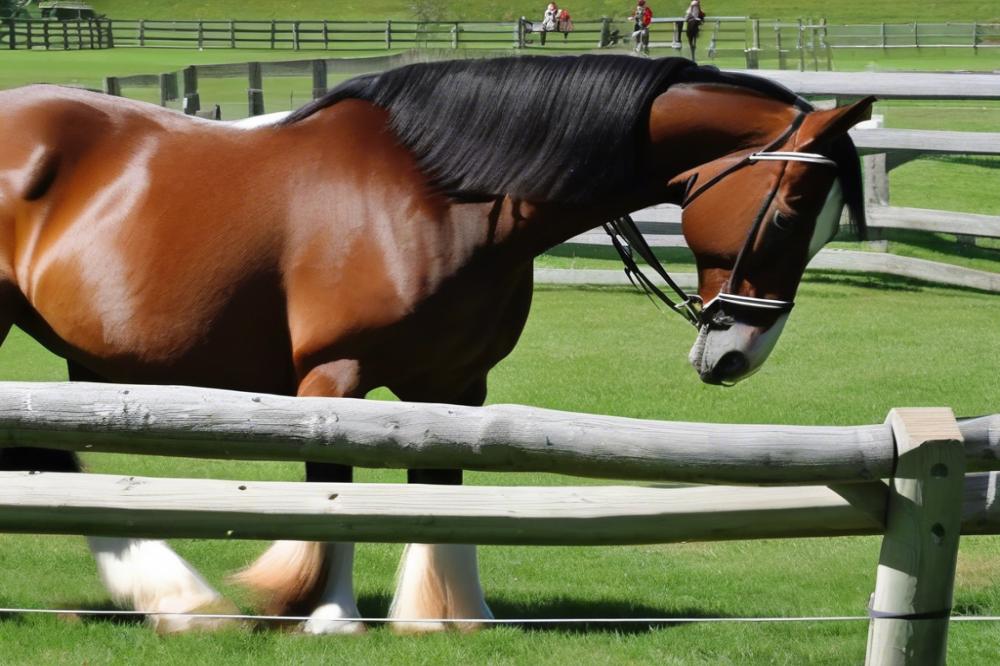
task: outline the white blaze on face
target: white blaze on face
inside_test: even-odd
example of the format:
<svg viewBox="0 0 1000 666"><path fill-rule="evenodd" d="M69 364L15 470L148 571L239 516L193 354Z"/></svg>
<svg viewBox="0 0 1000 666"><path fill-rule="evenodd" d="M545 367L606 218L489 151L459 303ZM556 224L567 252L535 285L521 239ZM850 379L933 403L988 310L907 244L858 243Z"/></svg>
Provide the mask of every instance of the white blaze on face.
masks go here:
<svg viewBox="0 0 1000 666"><path fill-rule="evenodd" d="M711 383L733 384L751 375L759 369L776 345L788 317L786 313L777 317L773 324L763 327L737 322L727 328L711 329L707 326L703 326L689 354L689 361L704 381ZM812 259L837 232L843 205L843 197L839 182L835 180L817 217L808 250L808 260ZM723 371L727 364L739 365L740 371L734 375ZM740 356L739 363L734 362Z"/></svg>
<svg viewBox="0 0 1000 666"><path fill-rule="evenodd" d="M836 234L839 228L839 223L844 204L842 192L839 180L835 180L830 189L823 207L817 217L808 252L808 259L811 260Z"/></svg>

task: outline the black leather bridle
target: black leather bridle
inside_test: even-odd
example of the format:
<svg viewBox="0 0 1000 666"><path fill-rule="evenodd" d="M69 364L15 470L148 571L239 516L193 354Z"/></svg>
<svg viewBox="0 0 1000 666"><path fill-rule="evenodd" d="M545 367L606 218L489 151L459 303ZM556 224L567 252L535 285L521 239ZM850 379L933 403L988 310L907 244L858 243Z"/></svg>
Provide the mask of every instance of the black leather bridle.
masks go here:
<svg viewBox="0 0 1000 666"><path fill-rule="evenodd" d="M698 329L704 326L727 328L734 322L733 311L745 310L774 314L788 313L794 306L794 301L751 297L733 293L743 280L745 261L751 252L758 236L765 216L779 190L785 171L784 165L775 185L764 199L752 223L726 283L711 301L704 304L699 296L685 292L670 276L660 263L630 216L626 215L603 225L624 264L625 273L632 283L680 314ZM706 191L737 170L764 161L797 162L837 167L837 163L829 157L817 153L774 151L799 128L806 114L800 113L787 129L762 151L751 153L714 176L695 190L687 194L681 205L683 209ZM637 265L633 252L643 259L665 282L679 300L675 301L662 291Z"/></svg>

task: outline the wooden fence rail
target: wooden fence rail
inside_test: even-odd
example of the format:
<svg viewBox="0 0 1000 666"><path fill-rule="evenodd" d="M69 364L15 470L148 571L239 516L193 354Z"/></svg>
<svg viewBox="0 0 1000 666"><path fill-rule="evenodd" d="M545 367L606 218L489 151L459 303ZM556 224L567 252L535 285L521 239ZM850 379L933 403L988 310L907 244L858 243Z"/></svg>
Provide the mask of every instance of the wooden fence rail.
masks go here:
<svg viewBox="0 0 1000 666"><path fill-rule="evenodd" d="M716 425L644 421L505 406L478 408L341 399L294 398L179 387L12 383L0 385L0 445L42 445L79 450L323 461L375 466L450 467L508 470L533 469L586 475L776 483L803 482L830 486L761 488L513 487L245 482L0 471L0 531L116 536L504 544L586 545L867 534L885 534L876 575L866 664L943 664L960 534L1000 534L997 472L965 477L965 470L1000 468L1000 415L957 422L949 409L895 409L884 425L840 428Z"/></svg>
<svg viewBox="0 0 1000 666"><path fill-rule="evenodd" d="M348 399L302 398L183 387L73 383L8 383L0 383L0 446L31 445L62 449L232 459L332 462L365 467L450 468L491 471L536 471L602 478L710 483L819 484L862 482L891 476L895 457L892 430L888 424L841 427L680 423L583 414L512 405L477 407ZM966 458L969 471L1000 471L1000 419L999 415L967 422Z"/></svg>
<svg viewBox="0 0 1000 666"><path fill-rule="evenodd" d="M649 488L629 486L531 487L503 486L430 486L395 484L343 484L175 479L109 475L12 472L0 472L0 532L101 535L156 538L291 539L330 541L505 544L516 545L580 545L585 546L779 538L826 537L881 534L884 530L883 510L888 492L885 485L852 495L821 486ZM996 502L997 472L968 475L961 500L962 535L1000 534L1000 502Z"/></svg>

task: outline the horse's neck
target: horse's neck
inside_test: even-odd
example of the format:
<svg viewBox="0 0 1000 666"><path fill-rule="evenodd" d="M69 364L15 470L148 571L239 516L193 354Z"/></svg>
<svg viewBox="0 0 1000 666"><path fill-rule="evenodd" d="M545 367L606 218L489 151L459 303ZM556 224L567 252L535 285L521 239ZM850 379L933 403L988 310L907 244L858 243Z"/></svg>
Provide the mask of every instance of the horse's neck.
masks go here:
<svg viewBox="0 0 1000 666"><path fill-rule="evenodd" d="M538 204L505 200L499 218L500 238L519 253L537 255L556 245L619 216L659 203L680 203L685 193L685 183L677 177L698 166L739 151L765 145L786 130L800 111L785 103L748 90L712 84L674 86L655 100L650 112L649 149L644 158L644 166L636 181L618 196L607 198L596 204L569 206L553 203Z"/></svg>
<svg viewBox="0 0 1000 666"><path fill-rule="evenodd" d="M653 170L667 181L698 166L736 152L766 145L788 128L800 112L797 108L779 100L769 98L751 90L716 84L687 84L674 86L655 100L650 111L650 153L648 160Z"/></svg>

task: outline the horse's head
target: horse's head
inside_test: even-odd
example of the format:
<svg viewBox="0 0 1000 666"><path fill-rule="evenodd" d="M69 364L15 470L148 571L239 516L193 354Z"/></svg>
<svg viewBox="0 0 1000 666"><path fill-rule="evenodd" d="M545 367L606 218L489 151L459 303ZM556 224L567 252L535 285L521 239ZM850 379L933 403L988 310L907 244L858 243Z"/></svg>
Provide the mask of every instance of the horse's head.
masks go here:
<svg viewBox="0 0 1000 666"><path fill-rule="evenodd" d="M684 201L683 232L696 260L699 279L699 295L704 303L699 320L699 334L690 354L690 361L705 383L732 384L754 373L768 357L783 329L806 264L837 232L843 207L848 205L854 221L863 229L864 219L857 155L846 131L869 113L872 99L865 99L849 107L801 114L771 145L722 157L683 174L687 190Z"/></svg>

